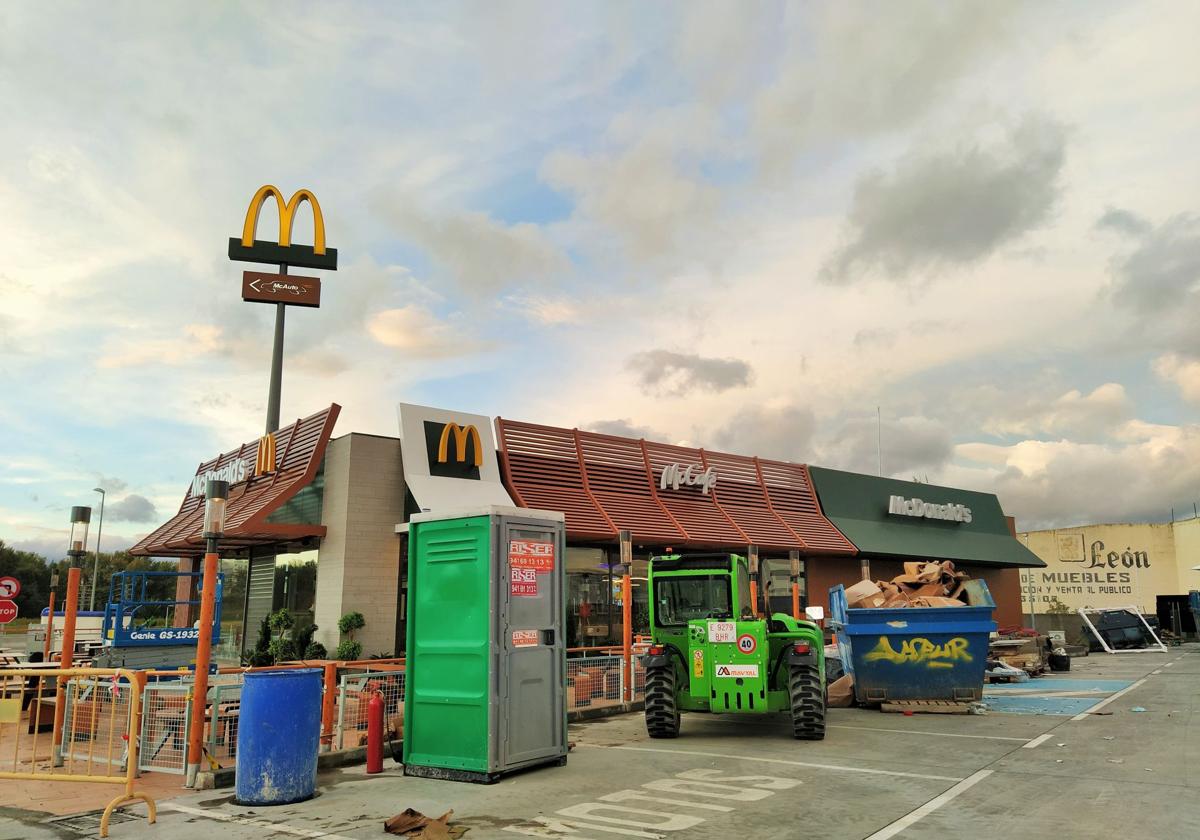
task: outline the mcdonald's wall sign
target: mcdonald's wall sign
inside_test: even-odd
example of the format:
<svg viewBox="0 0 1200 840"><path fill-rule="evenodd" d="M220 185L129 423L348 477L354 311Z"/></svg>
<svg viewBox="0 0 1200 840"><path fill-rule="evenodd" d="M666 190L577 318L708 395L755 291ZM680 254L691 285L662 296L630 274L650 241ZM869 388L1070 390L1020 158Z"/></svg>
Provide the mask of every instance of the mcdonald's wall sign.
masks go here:
<svg viewBox="0 0 1200 840"><path fill-rule="evenodd" d="M484 453L481 437L477 427L473 424L461 425L456 421L444 422L425 420L424 427L430 475L475 480L480 480L479 468L483 465Z"/></svg>
<svg viewBox="0 0 1200 840"><path fill-rule="evenodd" d="M254 195L248 208L241 237L232 237L229 241L229 258L236 261L277 264L331 270L337 269L337 249L326 247L324 222L320 206L314 194L307 189L299 189L285 202L282 193L274 185L264 185ZM313 246L293 244L291 240L295 215L301 204L307 202L311 207L314 225ZM269 198L274 198L278 210L279 234L276 241L256 239L260 211Z"/></svg>

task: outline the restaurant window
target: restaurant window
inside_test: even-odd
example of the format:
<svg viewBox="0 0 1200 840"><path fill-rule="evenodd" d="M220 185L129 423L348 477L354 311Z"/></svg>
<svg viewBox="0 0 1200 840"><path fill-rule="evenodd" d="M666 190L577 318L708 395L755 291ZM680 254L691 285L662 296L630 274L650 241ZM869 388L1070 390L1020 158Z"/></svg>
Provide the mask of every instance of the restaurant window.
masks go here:
<svg viewBox="0 0 1200 840"><path fill-rule="evenodd" d="M320 525L322 520L324 487L324 460L321 464L311 482L302 488L286 502L266 517L267 522L273 524L289 524Z"/></svg>
<svg viewBox="0 0 1200 840"><path fill-rule="evenodd" d="M791 563L787 557L780 558L764 558L762 562L764 569L763 577L767 584L772 612L782 612L790 614L791 610ZM806 571L805 560L800 560L799 590L801 610L807 606Z"/></svg>
<svg viewBox="0 0 1200 840"><path fill-rule="evenodd" d="M220 642L212 654L220 664L238 664L245 632L244 611L249 561L245 558L221 557L220 562L220 571L223 575Z"/></svg>
<svg viewBox="0 0 1200 840"><path fill-rule="evenodd" d="M315 612L315 604L318 552L314 549L290 553L277 554L275 558L273 610L287 609L291 613L296 629L313 623Z"/></svg>

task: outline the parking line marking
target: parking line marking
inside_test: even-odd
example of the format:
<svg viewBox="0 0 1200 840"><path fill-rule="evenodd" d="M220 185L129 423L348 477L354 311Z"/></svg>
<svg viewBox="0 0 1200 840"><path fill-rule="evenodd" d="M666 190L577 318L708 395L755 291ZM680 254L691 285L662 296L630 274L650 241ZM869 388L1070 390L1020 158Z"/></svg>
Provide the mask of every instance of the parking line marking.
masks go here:
<svg viewBox="0 0 1200 840"><path fill-rule="evenodd" d="M1007 736L974 735L936 732L931 731L900 729L845 725L827 724L827 729L843 729L928 736L941 737L951 737L1008 741L1021 742L1027 742L1027 738ZM751 724L765 726L781 726L777 723L763 721L762 723L746 721L727 719L719 715L713 715L710 722L737 725L741 726Z"/></svg>
<svg viewBox="0 0 1200 840"><path fill-rule="evenodd" d="M960 782L962 777L955 777L886 770L853 767L841 765L826 764L767 758L755 756L745 756L711 752L623 746L610 747L593 744L578 744L595 748L656 753L662 753L671 755L722 758L825 770L930 780Z"/></svg>
<svg viewBox="0 0 1200 840"><path fill-rule="evenodd" d="M1137 688L1146 682L1147 678L1142 678L1129 686L1113 694L1106 699L1098 703L1091 707L1086 711L1076 715L1069 720L1075 722L1084 720L1090 715L1127 693Z"/></svg>
<svg viewBox="0 0 1200 840"><path fill-rule="evenodd" d="M926 736L997 740L1006 741L1025 742L1029 739L1019 737L1005 736L974 735L966 734L944 733L928 731L870 727L860 726L827 724L827 728L838 729L845 729Z"/></svg>
<svg viewBox="0 0 1200 840"><path fill-rule="evenodd" d="M1025 743L1022 748L1030 749L1035 748L1046 741L1052 736L1053 732L1048 732Z"/></svg>
<svg viewBox="0 0 1200 840"><path fill-rule="evenodd" d="M353 840L355 839L332 833L296 827L285 824L247 817L215 810L196 808L171 802L164 802L159 805L160 810L171 810L219 821L236 823L315 840L319 838L326 840Z"/></svg>
<svg viewBox="0 0 1200 840"><path fill-rule="evenodd" d="M993 770L980 770L908 814L869 836L864 840L888 840L919 821L945 804L951 801L978 783L992 774Z"/></svg>

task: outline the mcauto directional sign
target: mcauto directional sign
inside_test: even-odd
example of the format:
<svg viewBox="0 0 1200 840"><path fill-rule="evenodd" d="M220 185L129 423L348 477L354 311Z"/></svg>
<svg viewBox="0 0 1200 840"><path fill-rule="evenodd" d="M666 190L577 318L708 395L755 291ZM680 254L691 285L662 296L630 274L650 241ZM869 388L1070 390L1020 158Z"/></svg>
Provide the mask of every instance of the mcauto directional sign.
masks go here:
<svg viewBox="0 0 1200 840"><path fill-rule="evenodd" d="M14 601L6 599L0 599L0 625L9 623L16 619L18 614L18 607Z"/></svg>
<svg viewBox="0 0 1200 840"><path fill-rule="evenodd" d="M9 599L14 598L21 592L21 586L19 580L10 576L0 577L0 599Z"/></svg>
<svg viewBox="0 0 1200 840"><path fill-rule="evenodd" d="M243 301L273 303L317 308L320 303L321 282L320 278L249 271L244 271L241 294Z"/></svg>

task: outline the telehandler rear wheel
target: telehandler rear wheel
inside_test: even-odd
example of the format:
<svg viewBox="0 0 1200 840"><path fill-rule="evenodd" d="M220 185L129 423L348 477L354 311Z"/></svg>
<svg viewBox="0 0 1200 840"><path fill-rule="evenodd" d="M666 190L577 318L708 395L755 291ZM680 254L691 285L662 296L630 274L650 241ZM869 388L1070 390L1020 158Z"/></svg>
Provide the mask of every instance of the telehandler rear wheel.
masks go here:
<svg viewBox="0 0 1200 840"><path fill-rule="evenodd" d="M680 726L680 716L676 703L676 683L673 665L667 665L647 669L645 684L645 717L648 734L652 738L677 738Z"/></svg>
<svg viewBox="0 0 1200 840"><path fill-rule="evenodd" d="M789 670L789 688L794 737L803 740L823 740L825 733L825 697L822 689L820 671L816 665L794 665Z"/></svg>

